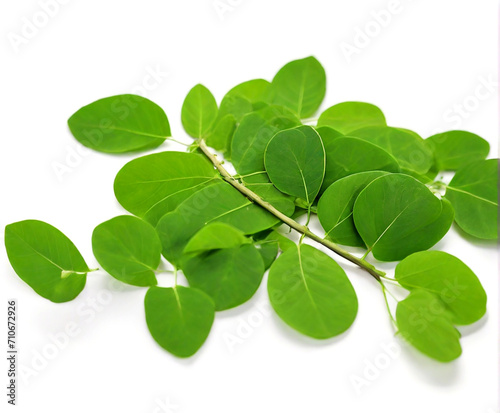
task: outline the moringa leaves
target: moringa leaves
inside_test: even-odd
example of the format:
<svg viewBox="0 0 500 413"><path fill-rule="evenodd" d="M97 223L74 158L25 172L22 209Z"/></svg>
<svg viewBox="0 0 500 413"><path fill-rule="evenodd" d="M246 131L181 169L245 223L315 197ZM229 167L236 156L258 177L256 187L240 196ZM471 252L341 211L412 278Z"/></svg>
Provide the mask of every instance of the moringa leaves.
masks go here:
<svg viewBox="0 0 500 413"><path fill-rule="evenodd" d="M343 269L332 259L322 252L308 245L301 244L294 248L290 249L283 253L272 265L269 273L268 284L268 292L271 303L275 311L283 321L296 330L308 336L319 339L331 338L342 333L348 329L354 321L357 313L358 305L356 294Z"/></svg>
<svg viewBox="0 0 500 413"><path fill-rule="evenodd" d="M407 298L399 302L396 311L396 317L399 333L409 342L420 351L430 357L442 362L449 362L459 357L462 351L459 340L461 335L453 325L451 315L447 310L441 300L435 295L425 290L419 289L411 292Z"/></svg>
<svg viewBox="0 0 500 413"><path fill-rule="evenodd" d="M247 237L245 237L243 232L232 226L221 222L214 222L201 228L190 240L184 249L184 253L201 253L213 250L235 248L251 242Z"/></svg>
<svg viewBox="0 0 500 413"><path fill-rule="evenodd" d="M214 97L211 93L205 86L198 84L191 89L185 99L182 107L181 118L182 124L186 132L193 138L202 138L206 137L217 117L218 111L218 107Z"/></svg>
<svg viewBox="0 0 500 413"><path fill-rule="evenodd" d="M149 331L157 343L166 350L178 357L189 357L196 353L205 341L209 333L215 317L215 309L214 304L210 297L200 290L178 286L171 288L155 287L150 288L146 294L144 303L146 320Z"/></svg>
<svg viewBox="0 0 500 413"><path fill-rule="evenodd" d="M319 107L324 98L326 91L326 77L324 69L317 59L311 56L303 59L293 61L287 64L278 71L271 84L269 95L272 103L286 107L292 111L301 118L306 118L313 115Z"/></svg>
<svg viewBox="0 0 500 413"><path fill-rule="evenodd" d="M152 149L160 145L171 135L169 123L165 112L157 105L144 97L126 94L101 99L81 108L69 118L68 125L74 137L85 146L98 151L109 153L121 153Z"/></svg>
<svg viewBox="0 0 500 413"><path fill-rule="evenodd" d="M455 213L455 219L460 228L469 234L481 239L498 239L498 233L498 159L489 159L491 160L478 161L471 163L458 171L446 188L446 192L445 196L453 206Z"/></svg>
<svg viewBox="0 0 500 413"><path fill-rule="evenodd" d="M115 179L114 186L115 195L119 203L128 211L144 219L154 226L164 214L173 210L183 201L197 191L217 181L217 172L209 162L199 154L176 152L161 152L134 159L126 164L118 173Z"/></svg>
<svg viewBox="0 0 500 413"><path fill-rule="evenodd" d="M403 259L412 253L430 248L445 235L452 223L452 218L448 214L442 215L443 206L441 201L429 191L427 187L415 179L407 175L399 174L389 174L376 179L361 192L356 200L353 211L354 223L362 239L376 258L382 261L394 261Z"/></svg>
<svg viewBox="0 0 500 413"><path fill-rule="evenodd" d="M115 278L125 283L137 286L151 286L157 284L155 273L161 260L161 244L154 228L146 222L136 217L123 215L111 219L97 226L94 230L92 236L92 247L94 255L103 269Z"/></svg>
<svg viewBox="0 0 500 413"><path fill-rule="evenodd" d="M183 271L190 285L207 293L214 300L216 312L232 308L242 304L247 301L253 296L260 284L265 271L264 261L259 252L253 245L242 245L232 248L226 248L198 255L188 260L183 266Z"/></svg>
<svg viewBox="0 0 500 413"><path fill-rule="evenodd" d="M320 190L325 172L326 160L322 140L318 133L311 126L302 126L277 133L270 141L265 152L265 162L266 170L272 183L282 192L305 200L308 205L312 204Z"/></svg>
<svg viewBox="0 0 500 413"><path fill-rule="evenodd" d="M490 148L489 143L477 135L470 132L455 130L434 135L426 139L425 143L434 154L434 158L436 163L436 167L439 171L450 170L456 170L474 161L484 160L488 155Z"/></svg>
<svg viewBox="0 0 500 413"><path fill-rule="evenodd" d="M376 106L368 103L360 102L343 102L326 109L320 116L318 120L318 127L325 126L331 127L343 134L347 135L354 131L365 127L380 126L387 126L383 112Z"/></svg>
<svg viewBox="0 0 500 413"><path fill-rule="evenodd" d="M460 260L452 255L439 251L424 251L410 255L398 264L395 271L395 277L401 286L411 291L423 289L438 296L452 316L452 322L457 325L464 325L473 323L479 320L486 313L486 294L476 275Z"/></svg>
<svg viewBox="0 0 500 413"><path fill-rule="evenodd" d="M26 220L7 225L5 229L5 242L8 258L17 275L33 289L36 293L45 298L56 303L71 301L78 296L85 286L87 273L91 271L75 246L64 234L54 227L44 222L36 220Z"/></svg>

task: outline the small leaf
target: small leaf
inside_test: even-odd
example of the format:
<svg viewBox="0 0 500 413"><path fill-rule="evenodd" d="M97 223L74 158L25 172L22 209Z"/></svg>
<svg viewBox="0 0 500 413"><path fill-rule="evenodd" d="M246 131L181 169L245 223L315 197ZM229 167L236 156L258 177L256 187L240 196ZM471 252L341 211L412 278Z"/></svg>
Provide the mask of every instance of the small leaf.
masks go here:
<svg viewBox="0 0 500 413"><path fill-rule="evenodd" d="M244 244L252 242L246 237L245 237L243 232L230 225L220 222L214 222L203 227L192 237L184 249L184 253L200 253L218 249L226 249L238 247Z"/></svg>
<svg viewBox="0 0 500 413"><path fill-rule="evenodd" d="M349 135L366 140L380 147L392 155L398 162L400 167L422 174L426 174L433 164L433 155L429 148L425 145L424 140L414 132L398 128L380 126L376 127L367 127L354 131Z"/></svg>
<svg viewBox="0 0 500 413"><path fill-rule="evenodd" d="M310 126L302 126L277 133L270 141L265 152L265 162L266 170L272 183L282 192L305 200L308 205L312 204L321 187L325 171L325 153L321 138L317 132Z"/></svg>
<svg viewBox="0 0 500 413"><path fill-rule="evenodd" d="M182 107L181 118L182 124L186 132L193 138L202 138L206 136L216 119L218 112L218 108L215 99L209 90L205 86L198 84L190 90L185 99Z"/></svg>
<svg viewBox="0 0 500 413"><path fill-rule="evenodd" d="M439 297L452 316L452 322L457 325L464 325L473 323L482 318L486 311L486 294L480 282L471 269L460 260L452 255L439 251L426 251L413 254L406 258L397 265L395 272L395 277L401 286L411 291L423 289Z"/></svg>
<svg viewBox="0 0 500 413"><path fill-rule="evenodd" d="M263 260L258 250L252 245L242 245L238 247L223 249L195 256L187 261L183 267L183 271L190 285L207 293L214 300L216 312L232 308L242 304L250 299L257 290L262 280L265 270Z"/></svg>
<svg viewBox="0 0 500 413"><path fill-rule="evenodd" d="M171 135L169 123L166 114L159 106L147 99L136 95L119 95L98 100L80 109L69 118L68 125L74 137L83 145L95 150L107 153L120 153L151 149L159 146Z"/></svg>
<svg viewBox="0 0 500 413"><path fill-rule="evenodd" d="M45 298L56 303L67 302L78 296L85 286L87 274L90 270L74 244L64 234L54 227L44 222L35 220L25 220L5 226L5 244L8 258L17 275L32 288L36 293Z"/></svg>
<svg viewBox="0 0 500 413"><path fill-rule="evenodd" d="M199 290L180 286L173 288L150 287L145 297L145 311L148 328L155 341L162 347L177 357L189 357L196 353L208 337L215 315L214 303L206 294Z"/></svg>
<svg viewBox="0 0 500 413"><path fill-rule="evenodd" d="M331 257L308 245L301 244L295 248L288 250L278 257L271 267L268 282L268 292L272 306L281 319L290 326L305 335L319 339L325 339L341 334L351 326L357 314L358 304L355 292L344 271Z"/></svg>
<svg viewBox="0 0 500 413"><path fill-rule="evenodd" d="M326 233L326 237L334 242L344 245L359 247L366 247L356 228L353 219L353 208L357 197L362 190L375 179L379 177L387 174L387 172L379 171L373 171L354 174L338 180L328 187L319 200L317 212L321 224Z"/></svg>
<svg viewBox="0 0 500 413"><path fill-rule="evenodd" d="M269 268L275 260L278 254L279 250L278 241L270 241L270 242L259 244L261 245L256 245L256 247L261 256L263 260L265 270L269 269Z"/></svg>
<svg viewBox="0 0 500 413"><path fill-rule="evenodd" d="M376 179L363 189L356 200L353 211L355 225L362 239L376 258L382 261L395 261L403 259L412 253L430 248L444 236L451 225L453 215L449 213L443 214L444 204L424 185L410 176L401 174L389 174Z"/></svg>
<svg viewBox="0 0 500 413"><path fill-rule="evenodd" d="M498 239L497 219L498 213L498 159L489 159L491 160L477 161L472 163L459 170L455 175L447 187L445 196L451 203L455 211L455 219L460 228L469 234L482 239Z"/></svg>
<svg viewBox="0 0 500 413"><path fill-rule="evenodd" d="M176 210L163 216L158 223L157 228L163 248L163 254L166 259L177 266L182 268L183 251L190 239L204 226L213 222L221 222L231 225L246 234L254 234L272 227L278 223L278 219L261 207L253 203L226 182L219 182L200 190L180 204Z"/></svg>
<svg viewBox="0 0 500 413"><path fill-rule="evenodd" d="M103 269L115 278L125 283L137 286L150 286L158 284L154 273L161 261L161 244L154 228L146 222L136 217L123 215L116 217L97 226L94 230L92 236L92 246L94 255Z"/></svg>
<svg viewBox="0 0 500 413"><path fill-rule="evenodd" d="M267 145L276 132L294 127L300 125L300 121L287 109L275 106L268 106L256 112L251 113L245 116L236 130L233 137L231 149L231 158L234 166L238 173L243 174L248 174L265 170L264 165L264 153Z"/></svg>
<svg viewBox="0 0 500 413"><path fill-rule="evenodd" d="M318 126L328 126L338 131L343 134L348 134L354 131L365 127L378 126L387 126L383 112L376 106L368 103L360 102L343 102L326 109L320 116L318 120Z"/></svg>
<svg viewBox="0 0 500 413"><path fill-rule="evenodd" d="M199 190L218 181L218 174L211 164L204 156L193 153L175 152L161 152L137 158L127 163L118 173L115 179L114 186L115 195L119 203L128 211L143 218L154 226L164 214L173 210L184 200Z"/></svg>
<svg viewBox="0 0 500 413"><path fill-rule="evenodd" d="M244 115L258 109L258 104L265 101L270 85L268 81L261 79L255 79L240 84L231 89L222 99L219 111L219 116L230 114L236 118L237 122L240 122Z"/></svg>
<svg viewBox="0 0 500 413"><path fill-rule="evenodd" d="M439 171L450 170L456 170L461 168L474 161L484 160L488 155L490 148L489 143L485 140L477 135L470 132L456 130L434 135L425 140L426 144L433 153L436 162L436 166Z"/></svg>
<svg viewBox="0 0 500 413"><path fill-rule="evenodd" d="M230 114L228 114L217 121L210 132L207 134L206 141L207 145L211 147L220 152L226 153L230 150L232 138L236 129L236 120L234 116Z"/></svg>
<svg viewBox="0 0 500 413"><path fill-rule="evenodd" d="M271 101L275 104L287 107L301 118L306 118L313 115L319 107L324 98L326 91L326 75L324 69L317 59L311 56L306 58L290 62L280 69L272 81L269 93Z"/></svg>
<svg viewBox="0 0 500 413"><path fill-rule="evenodd" d="M338 137L325 148L326 156L326 170L322 190L326 190L332 183L346 176L361 172L377 170L391 172L400 172L399 165L395 158L383 149L367 141L361 139L350 137Z"/></svg>
<svg viewBox="0 0 500 413"><path fill-rule="evenodd" d="M420 351L428 356L441 362L449 362L457 358L461 355L461 348L459 340L460 334L453 325L451 320L451 316L440 299L436 296L424 290L419 289L411 292L409 296L398 304L396 312L396 316L399 333L410 343Z"/></svg>

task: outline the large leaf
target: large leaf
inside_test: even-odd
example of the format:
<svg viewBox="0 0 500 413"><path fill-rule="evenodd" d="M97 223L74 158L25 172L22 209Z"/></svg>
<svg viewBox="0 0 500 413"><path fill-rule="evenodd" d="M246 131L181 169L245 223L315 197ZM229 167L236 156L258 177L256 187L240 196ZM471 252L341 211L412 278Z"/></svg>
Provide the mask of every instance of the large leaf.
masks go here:
<svg viewBox="0 0 500 413"><path fill-rule="evenodd" d="M306 335L320 339L326 339L340 334L349 328L356 317L358 306L356 294L344 271L332 258L311 246L302 244L295 248L288 250L278 257L271 267L268 282L268 292L272 306L282 320L293 328Z"/></svg>
<svg viewBox="0 0 500 413"><path fill-rule="evenodd" d="M267 202L271 204L281 212L290 217L295 212L295 204L293 198L279 191L269 179L268 174L264 172L258 174L249 176L242 178L245 186L254 192Z"/></svg>
<svg viewBox="0 0 500 413"><path fill-rule="evenodd" d="M276 132L294 127L300 125L300 121L287 109L275 106L269 106L257 111L249 114L244 117L234 133L231 149L231 160L236 170L241 174L248 174L261 171L264 171L264 154L266 147L270 140Z"/></svg>
<svg viewBox="0 0 500 413"><path fill-rule="evenodd" d="M439 171L448 170L456 170L472 162L485 159L489 153L490 147L487 141L475 134L464 131L455 130L434 135L425 140L426 145L430 148L434 155L436 166Z"/></svg>
<svg viewBox="0 0 500 413"><path fill-rule="evenodd" d="M326 237L334 242L344 245L363 247L366 246L357 231L353 219L353 208L357 197L364 188L375 179L388 173L381 171L373 171L369 172L363 172L351 175L334 182L323 194L318 202L317 213L321 224L326 233Z"/></svg>
<svg viewBox="0 0 500 413"><path fill-rule="evenodd" d="M328 126L338 131L343 134L347 134L361 128L375 126L386 126L386 121L383 112L376 106L368 103L360 102L343 102L326 109L320 116L318 120L318 126Z"/></svg>
<svg viewBox="0 0 500 413"><path fill-rule="evenodd" d="M392 261L401 260L412 253L430 248L445 235L452 223L453 215L448 212L443 214L444 204L424 185L410 176L401 174L389 174L376 179L361 192L356 200L353 211L355 225L362 239L376 258L382 261Z"/></svg>
<svg viewBox="0 0 500 413"><path fill-rule="evenodd" d="M308 205L312 204L320 190L325 172L326 161L324 149L321 138L317 132L310 126L301 126L296 128L278 132L270 141L265 152L265 167L271 181L281 192L303 199Z"/></svg>
<svg viewBox="0 0 500 413"><path fill-rule="evenodd" d="M471 324L479 320L486 313L486 294L479 280L472 270L460 260L452 255L439 251L424 251L410 255L398 264L395 271L395 277L403 288L411 290L423 289L438 296L452 315L452 322L457 325Z"/></svg>
<svg viewBox="0 0 500 413"><path fill-rule="evenodd" d="M424 175L431 167L433 163L433 155L431 151L425 144L423 139L414 132L398 128L379 126L367 127L353 131L350 135L356 137L366 140L382 148L391 154L398 162L401 167Z"/></svg>
<svg viewBox="0 0 500 413"><path fill-rule="evenodd" d="M169 123L166 114L159 106L147 99L136 95L119 95L98 100L80 109L69 118L68 125L73 135L81 144L95 150L108 153L121 153L155 148L163 143L171 134Z"/></svg>
<svg viewBox="0 0 500 413"><path fill-rule="evenodd" d="M218 111L218 107L214 97L211 93L205 86L198 84L191 89L187 95L182 106L181 117L182 125L187 133L194 138L202 138L206 136L210 130L217 117Z"/></svg>
<svg viewBox="0 0 500 413"><path fill-rule="evenodd" d="M238 247L243 244L249 243L251 242L249 238L245 237L243 232L229 225L222 222L214 222L201 228L191 239L186 246L184 250L185 253L201 253L218 249L228 249Z"/></svg>
<svg viewBox="0 0 500 413"><path fill-rule="evenodd" d="M222 222L230 225L240 230L246 234L253 234L272 227L280 221L262 208L249 200L227 183L222 181L202 189L180 204L176 210L163 216L158 223L157 228L163 247L163 255L171 262L182 267L183 251L190 239L204 226L212 222Z"/></svg>
<svg viewBox="0 0 500 413"><path fill-rule="evenodd" d="M83 258L73 243L64 234L54 227L44 222L35 220L25 220L5 226L5 245L9 261L17 274L24 281L39 295L51 301L58 303L73 300L84 288L86 281L86 274L90 271Z"/></svg>
<svg viewBox="0 0 500 413"><path fill-rule="evenodd" d="M270 91L270 98L273 103L289 108L302 119L313 115L319 107L324 98L326 91L326 74L321 64L313 57L308 57L303 59L293 61L287 64L278 71L271 84Z"/></svg>
<svg viewBox="0 0 500 413"><path fill-rule="evenodd" d="M127 163L118 173L115 179L114 186L115 195L120 204L128 211L143 218L152 224L155 225L164 214L173 210L184 200L200 189L217 181L217 173L209 161L201 155L192 153L176 152L162 152L137 158Z"/></svg>
<svg viewBox="0 0 500 413"><path fill-rule="evenodd" d="M400 172L399 164L393 156L380 147L362 139L350 137L337 137L325 147L326 155L326 170L322 188L324 192L332 183L346 176L361 172L378 170L390 172Z"/></svg>
<svg viewBox="0 0 500 413"><path fill-rule="evenodd" d="M455 175L447 187L445 196L452 204L455 211L455 219L457 223L465 232L479 238L486 239L498 239L497 219L498 215L498 159L489 159L491 160L477 161L472 163L459 170Z"/></svg>
<svg viewBox="0 0 500 413"><path fill-rule="evenodd" d="M258 289L265 271L263 259L257 249L252 245L243 245L238 247L222 249L198 255L188 260L183 267L183 271L190 285L207 293L213 299L217 312L238 306L250 299Z"/></svg>
<svg viewBox="0 0 500 413"><path fill-rule="evenodd" d="M442 302L437 296L424 290L419 289L410 293L408 297L397 304L396 317L399 333L409 342L420 351L430 357L442 362L449 362L457 358L461 355L460 334L453 325L451 315Z"/></svg>
<svg viewBox="0 0 500 413"><path fill-rule="evenodd" d="M154 228L146 222L136 217L123 215L113 218L97 226L94 230L92 236L92 246L94 255L102 268L115 278L126 283L137 286L151 286L157 284L155 273L161 259L161 244Z"/></svg>
<svg viewBox="0 0 500 413"><path fill-rule="evenodd" d="M196 353L208 337L215 315L214 304L210 297L200 290L179 286L173 288L150 287L145 297L145 312L148 329L155 340L159 345L177 357L189 357Z"/></svg>

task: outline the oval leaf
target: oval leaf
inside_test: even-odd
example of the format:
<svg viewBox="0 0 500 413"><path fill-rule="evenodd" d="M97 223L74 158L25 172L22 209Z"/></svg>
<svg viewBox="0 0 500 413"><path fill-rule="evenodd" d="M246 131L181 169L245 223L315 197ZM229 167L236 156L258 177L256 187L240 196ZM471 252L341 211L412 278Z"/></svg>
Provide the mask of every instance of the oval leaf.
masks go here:
<svg viewBox="0 0 500 413"><path fill-rule="evenodd" d="M198 84L191 89L184 100L181 113L181 118L182 124L186 132L193 138L204 138L210 130L217 117L218 111L218 107L214 97L211 93L205 86Z"/></svg>
<svg viewBox="0 0 500 413"><path fill-rule="evenodd" d="M324 69L317 59L311 56L303 59L292 61L279 70L271 83L270 92L271 101L275 104L287 107L301 118L305 118L313 115L319 107L324 98L326 91L326 75Z"/></svg>
<svg viewBox="0 0 500 413"><path fill-rule="evenodd" d="M376 106L368 103L360 102L343 102L326 109L320 116L318 120L318 126L328 126L338 131L343 134L347 134L361 128L375 126L386 126L386 120L382 111Z"/></svg>
<svg viewBox="0 0 500 413"><path fill-rule="evenodd" d="M18 276L32 288L39 295L51 301L58 303L70 301L77 297L84 287L86 282L86 274L90 271L83 258L73 243L64 234L54 227L44 222L35 220L25 220L5 226L5 244L8 257L11 264Z"/></svg>
<svg viewBox="0 0 500 413"><path fill-rule="evenodd" d="M201 291L196 289L177 286L173 288L150 287L145 297L145 312L148 328L155 341L162 347L177 357L189 357L196 353L208 337L215 315L215 309L212 299Z"/></svg>
<svg viewBox="0 0 500 413"><path fill-rule="evenodd" d="M295 248L287 250L274 262L270 269L268 283L268 292L272 306L282 320L293 328L305 335L319 339L326 339L340 334L349 328L356 317L358 306L356 294L344 271L332 258L311 246L302 244Z"/></svg>
<svg viewBox="0 0 500 413"><path fill-rule="evenodd" d="M265 270L263 259L256 248L252 245L244 245L234 248L228 248L196 256L188 260L183 267L183 271L190 285L207 293L214 301L216 310L220 311L232 308L242 304L250 299L257 290L262 280Z"/></svg>
<svg viewBox="0 0 500 413"><path fill-rule="evenodd" d="M466 166L457 172L447 187L445 196L451 203L455 211L455 219L458 225L467 233L476 237L484 239L498 239L497 219L498 215L498 159L491 159L483 161L477 161Z"/></svg>
<svg viewBox="0 0 500 413"><path fill-rule="evenodd" d="M425 251L413 254L406 258L397 265L395 272L395 277L401 286L411 291L419 289L423 289L438 296L452 315L452 322L457 325L464 325L473 323L479 320L486 313L486 294L479 280L472 270L460 260L452 255L439 251Z"/></svg>
<svg viewBox="0 0 500 413"><path fill-rule="evenodd" d="M270 141L265 152L265 162L266 170L272 183L282 192L305 200L307 204L311 205L319 192L322 184L326 165L324 148L319 134L310 126L301 126L287 131L278 132Z"/></svg>
<svg viewBox="0 0 500 413"><path fill-rule="evenodd" d="M243 232L232 226L221 222L214 222L203 227L193 236L184 249L184 253L200 253L212 250L221 249L226 249L238 247L243 244L251 242L247 237L245 237Z"/></svg>
<svg viewBox="0 0 500 413"><path fill-rule="evenodd" d="M145 219L154 226L164 214L173 210L184 200L200 189L217 181L218 174L209 161L201 155L193 153L175 152L162 152L137 158L127 163L118 173L115 179L114 186L115 195L119 203L128 211Z"/></svg>
<svg viewBox="0 0 500 413"><path fill-rule="evenodd" d="M98 151L109 153L121 153L155 148L162 144L166 138L171 136L170 126L165 112L157 105L148 99L135 95L119 95L98 100L80 109L68 119L68 125L74 137L85 146Z"/></svg>
<svg viewBox="0 0 500 413"><path fill-rule="evenodd" d="M146 222L136 217L123 215L104 222L95 228L92 235L92 246L95 257L104 270L117 279L128 284L139 286L151 286L157 284L155 273L161 259L161 244L154 228Z"/></svg>

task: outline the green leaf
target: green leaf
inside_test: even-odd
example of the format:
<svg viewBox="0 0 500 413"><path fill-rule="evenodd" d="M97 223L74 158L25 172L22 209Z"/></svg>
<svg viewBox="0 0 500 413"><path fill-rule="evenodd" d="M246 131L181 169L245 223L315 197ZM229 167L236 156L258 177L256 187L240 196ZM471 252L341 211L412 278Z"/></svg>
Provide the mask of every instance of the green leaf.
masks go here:
<svg viewBox="0 0 500 413"><path fill-rule="evenodd" d="M218 181L216 171L208 160L204 156L193 153L175 152L162 152L137 158L127 163L118 173L115 179L114 186L115 195L119 203L128 211L155 225L164 214L173 210L183 201L197 191Z"/></svg>
<svg viewBox="0 0 500 413"><path fill-rule="evenodd" d="M163 254L168 261L181 267L184 249L191 238L204 226L212 222L221 222L231 225L246 234L253 234L272 227L280 221L260 206L253 203L226 182L219 182L200 190L180 204L176 210L165 215L158 223L157 228L163 248Z"/></svg>
<svg viewBox="0 0 500 413"><path fill-rule="evenodd" d="M110 97L98 100L80 109L69 118L68 125L74 137L83 145L95 150L107 153L120 153L151 149L160 146L171 134L169 123L165 112L157 105L151 101L140 96L127 94Z"/></svg>
<svg viewBox="0 0 500 413"><path fill-rule="evenodd" d="M401 174L389 174L376 179L371 183L359 194L354 206L353 215L356 228L365 243L376 259L383 261L396 261L404 258L412 253L430 248L444 236L451 225L452 219L452 214L443 214L444 204L424 185L410 176Z"/></svg>
<svg viewBox="0 0 500 413"><path fill-rule="evenodd" d="M383 112L376 106L368 103L360 102L343 102L326 109L320 116L318 120L318 126L328 126L338 131L343 134L348 134L354 131L365 127L380 126L387 126Z"/></svg>
<svg viewBox="0 0 500 413"><path fill-rule="evenodd" d="M449 362L457 358L461 355L460 334L453 325L451 320L451 316L440 299L436 296L424 290L419 289L410 293L408 297L398 303L396 314L397 324L399 329L399 333L410 343L420 351L428 356L441 362Z"/></svg>
<svg viewBox="0 0 500 413"><path fill-rule="evenodd" d="M177 357L189 357L196 353L208 337L215 315L215 309L214 304L210 297L200 290L178 286L174 288L151 287L145 295L145 311L148 328L155 341L162 347Z"/></svg>
<svg viewBox="0 0 500 413"><path fill-rule="evenodd" d="M262 280L265 271L264 262L258 250L252 245L243 245L233 248L228 248L195 256L187 261L183 267L183 271L190 285L205 292L214 300L216 312L232 308L242 304L250 299L257 290Z"/></svg>
<svg viewBox="0 0 500 413"><path fill-rule="evenodd" d="M217 121L214 126L208 134L206 140L207 145L221 152L226 153L230 150L232 138L236 129L236 120L234 116L230 114L228 114Z"/></svg>
<svg viewBox="0 0 500 413"><path fill-rule="evenodd" d="M439 171L450 170L456 170L461 168L474 161L484 160L488 155L490 148L489 143L485 140L477 135L470 132L455 130L434 135L425 140L425 143L434 154L437 168Z"/></svg>
<svg viewBox="0 0 500 413"><path fill-rule="evenodd" d="M271 267L268 280L268 292L272 306L281 319L290 326L305 335L319 339L326 339L340 334L349 328L354 321L357 313L358 305L356 294L344 271L331 257L308 245L301 244L295 248L288 250L278 257Z"/></svg>
<svg viewBox="0 0 500 413"><path fill-rule="evenodd" d="M239 123L244 115L258 109L257 108L257 104L265 101L270 85L268 81L261 79L255 79L240 84L231 89L222 99L219 111L219 116L230 114L234 116Z"/></svg>
<svg viewBox="0 0 500 413"><path fill-rule="evenodd" d="M362 139L350 137L337 137L325 148L326 156L326 169L325 176L322 187L323 192L334 182L346 176L361 172L378 170L390 172L400 172L399 164L393 156L380 147Z"/></svg>
<svg viewBox="0 0 500 413"><path fill-rule="evenodd" d="M357 197L362 190L375 179L379 177L387 174L387 172L379 171L372 171L370 172L362 172L345 177L333 183L322 195L318 203L317 212L319 220L326 233L326 237L334 242L339 244L357 247L366 247L354 224L353 217L353 208Z"/></svg>
<svg viewBox="0 0 500 413"><path fill-rule="evenodd" d="M242 180L247 188L251 190L261 197L262 199L271 204L281 212L288 216L292 216L295 210L295 206L293 198L279 191L270 181L267 173L263 172L264 173L244 177Z"/></svg>
<svg viewBox="0 0 500 413"><path fill-rule="evenodd" d="M269 269L272 264L275 260L278 254L279 250L278 241L271 241L263 244L255 245L260 254L263 260L265 270Z"/></svg>
<svg viewBox="0 0 500 413"><path fill-rule="evenodd" d="M231 158L234 166L238 173L243 174L248 174L256 172L264 171L264 153L267 145L276 132L294 127L300 125L300 121L287 109L275 106L269 106L257 111L249 114L244 117L234 133L231 149Z"/></svg>
<svg viewBox="0 0 500 413"><path fill-rule="evenodd" d="M161 244L154 228L146 222L136 217L123 215L104 222L95 228L92 235L92 246L94 255L103 269L115 278L125 283L137 286L151 286L157 284L155 273L161 260Z"/></svg>
<svg viewBox="0 0 500 413"><path fill-rule="evenodd" d="M326 165L324 147L320 136L311 126L301 126L296 128L278 132L270 141L265 152L265 162L266 170L272 183L282 192L305 200L308 205L312 204L322 185Z"/></svg>
<svg viewBox="0 0 500 413"><path fill-rule="evenodd" d="M272 81L269 93L272 103L286 107L290 109L301 118L306 118L312 116L320 106L324 98L326 91L326 75L324 69L317 59L311 56L306 58L290 62L280 69Z"/></svg>
<svg viewBox="0 0 500 413"><path fill-rule="evenodd" d="M440 298L446 308L452 315L452 322L457 325L465 325L473 323L482 318L486 311L486 294L479 280L472 270L459 259L449 254L439 251L426 251L413 254L406 258L397 265L395 272L395 277L401 286L411 291L423 289L434 294Z"/></svg>
<svg viewBox="0 0 500 413"><path fill-rule="evenodd" d="M210 130L217 117L218 111L218 107L214 97L211 93L205 86L198 84L191 89L184 100L181 113L181 118L182 124L186 132L193 138L204 138Z"/></svg>
<svg viewBox="0 0 500 413"><path fill-rule="evenodd" d="M455 175L447 187L445 196L451 203L455 211L455 219L460 228L469 234L481 239L498 239L497 221L498 211L498 159L489 159L491 160L477 161L472 163L459 170Z"/></svg>
<svg viewBox="0 0 500 413"><path fill-rule="evenodd" d="M398 128L380 126L376 127L367 127L354 131L349 135L366 140L380 147L390 153L398 162L401 167L422 174L426 174L433 164L433 155L429 148L425 145L424 140L414 132Z"/></svg>
<svg viewBox="0 0 500 413"><path fill-rule="evenodd" d="M226 249L238 247L243 244L246 244L251 242L244 234L242 231L222 222L214 222L203 227L192 237L184 249L184 253L200 253L218 249Z"/></svg>
<svg viewBox="0 0 500 413"><path fill-rule="evenodd" d="M25 220L5 226L5 244L8 258L17 275L32 288L36 293L45 298L56 303L66 302L72 300L80 294L86 284L86 275L90 270L74 244L64 234L54 227L44 222L35 220Z"/></svg>

